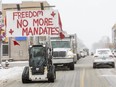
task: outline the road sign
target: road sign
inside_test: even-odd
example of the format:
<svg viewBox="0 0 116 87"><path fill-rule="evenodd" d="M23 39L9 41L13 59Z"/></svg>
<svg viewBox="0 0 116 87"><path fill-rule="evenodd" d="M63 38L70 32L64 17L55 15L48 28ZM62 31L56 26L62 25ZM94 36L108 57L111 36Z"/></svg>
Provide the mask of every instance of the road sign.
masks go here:
<svg viewBox="0 0 116 87"><path fill-rule="evenodd" d="M59 34L60 26L59 28L58 11L56 10L27 10L25 11L7 11L6 14L6 36L8 37L12 37L27 36L33 36L48 35L57 35Z"/></svg>

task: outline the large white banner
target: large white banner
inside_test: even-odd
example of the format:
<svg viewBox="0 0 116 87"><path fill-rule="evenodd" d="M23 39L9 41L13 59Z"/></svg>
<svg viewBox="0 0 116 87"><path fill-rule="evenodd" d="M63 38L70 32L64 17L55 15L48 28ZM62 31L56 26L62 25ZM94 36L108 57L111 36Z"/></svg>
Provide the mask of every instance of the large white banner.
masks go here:
<svg viewBox="0 0 116 87"><path fill-rule="evenodd" d="M28 10L26 11L7 11L6 14L6 36L9 37L25 36L33 36L48 35L58 35L60 30L59 25L58 11L56 10Z"/></svg>

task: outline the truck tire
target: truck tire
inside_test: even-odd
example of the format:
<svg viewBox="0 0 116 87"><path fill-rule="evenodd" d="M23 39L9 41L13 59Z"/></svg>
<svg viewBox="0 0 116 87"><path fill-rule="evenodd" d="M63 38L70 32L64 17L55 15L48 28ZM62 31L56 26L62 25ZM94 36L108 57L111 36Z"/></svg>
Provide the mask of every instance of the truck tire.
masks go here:
<svg viewBox="0 0 116 87"><path fill-rule="evenodd" d="M56 78L56 73L55 66L53 64L50 68L50 69L47 76L48 78L48 82L54 82Z"/></svg>
<svg viewBox="0 0 116 87"><path fill-rule="evenodd" d="M70 70L74 70L74 63L70 63L69 66Z"/></svg>
<svg viewBox="0 0 116 87"><path fill-rule="evenodd" d="M115 68L115 63L113 61L112 65L112 68Z"/></svg>
<svg viewBox="0 0 116 87"><path fill-rule="evenodd" d="M26 66L26 68L25 66L22 74L22 83L29 83L30 82L29 77L29 67Z"/></svg>
<svg viewBox="0 0 116 87"><path fill-rule="evenodd" d="M93 68L96 68L96 63L93 63Z"/></svg>

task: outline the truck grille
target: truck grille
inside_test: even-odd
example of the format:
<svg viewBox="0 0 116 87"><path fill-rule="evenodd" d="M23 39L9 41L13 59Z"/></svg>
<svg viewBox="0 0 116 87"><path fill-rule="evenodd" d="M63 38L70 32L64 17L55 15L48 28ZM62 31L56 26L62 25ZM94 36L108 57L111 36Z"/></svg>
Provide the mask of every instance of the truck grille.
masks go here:
<svg viewBox="0 0 116 87"><path fill-rule="evenodd" d="M56 51L54 52L53 53L53 57L65 57L66 56L66 52L64 51Z"/></svg>

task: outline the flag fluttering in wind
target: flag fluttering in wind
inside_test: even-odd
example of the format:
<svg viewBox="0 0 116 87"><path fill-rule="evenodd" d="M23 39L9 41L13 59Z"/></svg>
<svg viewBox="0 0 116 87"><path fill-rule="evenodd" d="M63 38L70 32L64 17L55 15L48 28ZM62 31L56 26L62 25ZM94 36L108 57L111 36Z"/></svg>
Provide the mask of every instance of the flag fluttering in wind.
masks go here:
<svg viewBox="0 0 116 87"><path fill-rule="evenodd" d="M59 12L58 14L58 18L59 22L58 20L60 29L59 31L59 35L61 39L64 39L65 37L64 33L62 29L62 24Z"/></svg>
<svg viewBox="0 0 116 87"><path fill-rule="evenodd" d="M15 40L13 40L13 42L14 46L19 45L20 47L20 44Z"/></svg>
<svg viewBox="0 0 116 87"><path fill-rule="evenodd" d="M59 32L60 38L63 39L65 38L65 34L64 36L63 32Z"/></svg>

